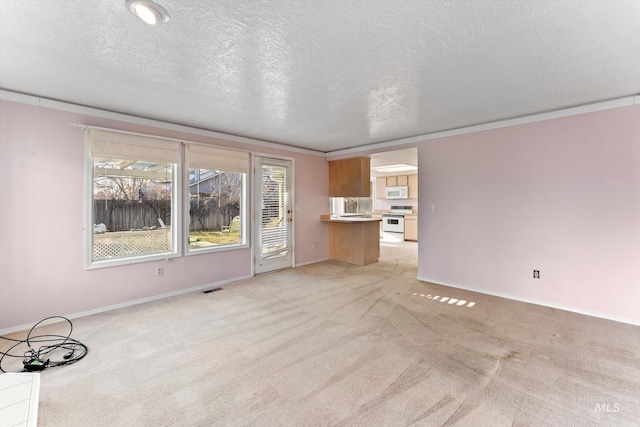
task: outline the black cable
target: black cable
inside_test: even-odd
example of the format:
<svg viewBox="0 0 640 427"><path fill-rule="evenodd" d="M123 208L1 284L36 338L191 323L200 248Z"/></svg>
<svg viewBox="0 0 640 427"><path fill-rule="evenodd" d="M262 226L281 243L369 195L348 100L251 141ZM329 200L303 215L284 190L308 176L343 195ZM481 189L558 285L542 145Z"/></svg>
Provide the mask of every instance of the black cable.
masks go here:
<svg viewBox="0 0 640 427"><path fill-rule="evenodd" d="M88 351L87 346L72 338L73 325L70 320L62 316L53 316L44 319L36 323L28 332L26 339L21 340L0 336L0 339L11 341L16 343L5 352L0 351L0 371L6 372L1 365L5 357L15 358L19 358L23 359L23 367L22 372L29 371L40 371L50 367L54 367L63 366L74 363L85 357ZM62 319L69 323L69 331L66 336L53 334L37 335L32 336L35 329L44 322L52 319ZM27 348L21 355L10 353L17 347L26 344ZM36 351L32 344L43 344Z"/></svg>

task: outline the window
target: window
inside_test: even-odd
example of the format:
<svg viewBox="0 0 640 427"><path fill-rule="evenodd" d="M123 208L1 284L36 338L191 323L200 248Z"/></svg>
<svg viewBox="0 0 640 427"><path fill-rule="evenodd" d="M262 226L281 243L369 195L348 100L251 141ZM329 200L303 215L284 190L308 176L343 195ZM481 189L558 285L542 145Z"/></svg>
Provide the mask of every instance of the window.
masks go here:
<svg viewBox="0 0 640 427"><path fill-rule="evenodd" d="M90 249L87 254L87 267L93 267L129 263L141 258L145 260L163 258L177 254L176 229L173 224L179 223L177 214L178 168L180 161L180 142L127 133L109 131L90 127L87 131L88 156L87 163L91 186L87 214L91 219L87 232Z"/></svg>
<svg viewBox="0 0 640 427"><path fill-rule="evenodd" d="M187 252L192 253L229 248L246 244L245 203L246 190L245 186L249 163L248 153L193 143L188 143L187 148L188 178L188 199L187 203L188 227L188 239Z"/></svg>
<svg viewBox="0 0 640 427"><path fill-rule="evenodd" d="M191 142L186 142L90 127L87 131L87 174L86 243L86 268L93 268L154 260L186 254L193 254L246 246L246 179L249 169L249 153Z"/></svg>

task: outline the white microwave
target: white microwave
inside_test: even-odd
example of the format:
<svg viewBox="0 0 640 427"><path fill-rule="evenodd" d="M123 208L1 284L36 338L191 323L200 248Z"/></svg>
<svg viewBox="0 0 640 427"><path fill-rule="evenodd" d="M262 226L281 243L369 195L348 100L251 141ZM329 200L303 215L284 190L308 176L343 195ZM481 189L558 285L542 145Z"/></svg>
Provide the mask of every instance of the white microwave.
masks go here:
<svg viewBox="0 0 640 427"><path fill-rule="evenodd" d="M389 199L407 199L408 197L408 186L394 186L392 187L386 187L386 198Z"/></svg>

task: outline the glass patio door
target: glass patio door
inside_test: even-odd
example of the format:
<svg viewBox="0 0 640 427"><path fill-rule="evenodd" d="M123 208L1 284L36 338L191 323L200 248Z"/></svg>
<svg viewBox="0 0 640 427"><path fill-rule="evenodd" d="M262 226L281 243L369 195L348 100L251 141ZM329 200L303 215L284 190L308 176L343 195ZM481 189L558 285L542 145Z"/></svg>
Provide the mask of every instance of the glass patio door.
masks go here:
<svg viewBox="0 0 640 427"><path fill-rule="evenodd" d="M254 273L258 274L291 267L293 262L292 247L292 229L293 213L292 208L291 185L292 162L288 160L256 157L255 162L254 185L256 197L254 205L256 222L254 227L256 231L254 249Z"/></svg>

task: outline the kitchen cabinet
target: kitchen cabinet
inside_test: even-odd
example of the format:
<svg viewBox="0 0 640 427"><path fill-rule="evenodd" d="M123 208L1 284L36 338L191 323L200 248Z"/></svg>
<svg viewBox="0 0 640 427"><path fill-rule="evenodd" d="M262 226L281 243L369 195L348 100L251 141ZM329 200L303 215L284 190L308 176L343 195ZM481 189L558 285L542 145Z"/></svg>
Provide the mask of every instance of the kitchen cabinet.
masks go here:
<svg viewBox="0 0 640 427"><path fill-rule="evenodd" d="M376 180L376 184L375 199L386 199L386 187L399 186L408 186L408 199L418 199L418 175L401 175L399 176L377 177Z"/></svg>
<svg viewBox="0 0 640 427"><path fill-rule="evenodd" d="M404 220L404 240L418 241L418 226L417 215L405 215Z"/></svg>
<svg viewBox="0 0 640 427"><path fill-rule="evenodd" d="M366 157L357 157L353 158L331 161L329 163L329 197L371 197L370 170L370 158Z"/></svg>
<svg viewBox="0 0 640 427"><path fill-rule="evenodd" d="M362 266L377 262L380 256L380 230L381 218L368 218L346 217L348 218L330 219L322 219L322 221L329 223L329 257L332 259Z"/></svg>
<svg viewBox="0 0 640 427"><path fill-rule="evenodd" d="M378 199L386 199L386 191L387 181L386 177L377 177L375 183L376 181L375 188L375 198Z"/></svg>
<svg viewBox="0 0 640 427"><path fill-rule="evenodd" d="M418 197L418 175L411 175L409 176L408 177L408 197L411 199L417 199Z"/></svg>

